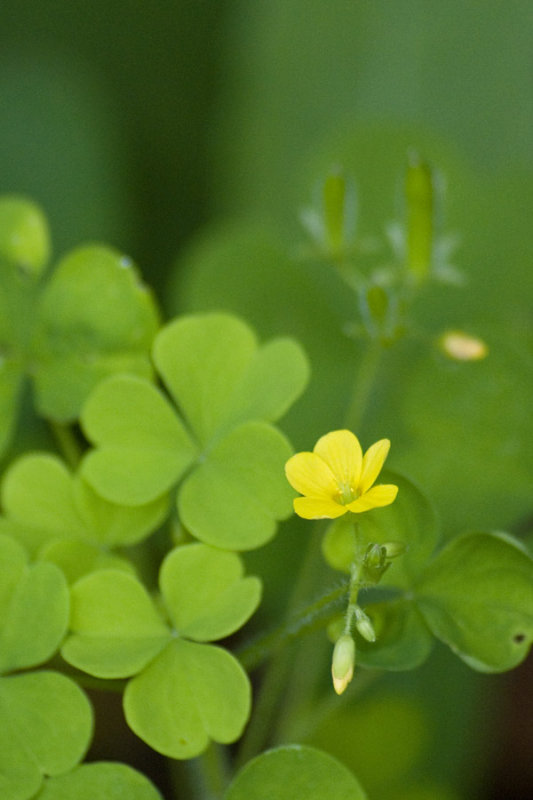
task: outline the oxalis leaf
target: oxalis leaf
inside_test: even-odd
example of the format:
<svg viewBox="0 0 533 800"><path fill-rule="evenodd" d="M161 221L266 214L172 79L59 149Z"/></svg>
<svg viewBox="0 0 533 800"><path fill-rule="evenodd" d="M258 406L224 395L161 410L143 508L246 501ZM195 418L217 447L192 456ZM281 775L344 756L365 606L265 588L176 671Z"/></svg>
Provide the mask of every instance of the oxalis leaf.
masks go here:
<svg viewBox="0 0 533 800"><path fill-rule="evenodd" d="M254 576L243 577L244 568L241 560L237 554L218 550L202 544L192 544L175 548L166 557L162 565L160 575L160 587L174 627L181 636L202 642L220 639L238 630L257 608L261 594L261 582Z"/></svg>
<svg viewBox="0 0 533 800"><path fill-rule="evenodd" d="M481 671L496 672L510 669L525 659L533 638L533 560L517 542L507 535L481 532L467 534L451 541L428 566L415 589L416 602L432 632L449 646L473 668Z"/></svg>
<svg viewBox="0 0 533 800"><path fill-rule="evenodd" d="M209 313L182 317L165 326L156 337L153 350L154 361L158 370L199 442L206 445L220 432L248 420L274 421L283 414L300 394L308 381L309 369L306 357L297 343L290 339L276 339L259 348L254 332L240 318L224 313Z"/></svg>
<svg viewBox="0 0 533 800"><path fill-rule="evenodd" d="M83 764L66 774L46 779L42 789L34 800L105 800L157 800L162 800L162 796L152 783L142 774L128 765L114 762L97 762Z"/></svg>
<svg viewBox="0 0 533 800"><path fill-rule="evenodd" d="M37 405L42 414L60 420L72 420L78 416L81 406L91 390L105 377L118 372L132 373L147 378L152 374L149 351L158 326L158 316L152 296L140 281L130 260L115 250L99 245L87 245L72 251L57 266L41 298L33 342L34 371Z"/></svg>
<svg viewBox="0 0 533 800"><path fill-rule="evenodd" d="M44 776L58 775L74 767L83 756L89 744L92 732L92 710L86 696L72 680L58 673L43 671L0 678L0 793L3 800L26 800L34 795L41 785Z"/></svg>
<svg viewBox="0 0 533 800"><path fill-rule="evenodd" d="M187 428L160 392L146 382L124 376L109 379L97 388L82 411L82 424L89 439L98 447L83 460L82 475L107 500L133 505L149 502L180 480L190 470L178 492L178 506L183 523L199 540L226 549L244 550L260 546L273 537L277 521L291 514L291 494L282 470L291 453L289 442L268 421L282 413L300 392L307 378L307 361L296 343L284 340L258 348L253 334L245 324L229 315L217 314L180 319L160 331L154 347L154 358L171 394L186 418Z"/></svg>
<svg viewBox="0 0 533 800"><path fill-rule="evenodd" d="M163 496L148 504L134 508L112 503L102 498L80 477L71 473L58 457L45 453L36 453L21 457L12 464L6 473L2 483L1 498L5 515L1 520L2 530L9 532L23 542L32 554L42 553L42 547L58 540L94 545L90 561L96 558L100 549L135 543L155 529L165 515L167 508L167 498ZM83 550L77 549L80 556Z"/></svg>
<svg viewBox="0 0 533 800"><path fill-rule="evenodd" d="M354 775L339 761L321 750L306 746L291 745L277 748L266 752L251 761L238 773L224 796L224 800L293 800L365 800L366 795Z"/></svg>
<svg viewBox="0 0 533 800"><path fill-rule="evenodd" d="M251 690L247 675L238 662L229 652L216 646L177 639L169 644L147 668L128 683L124 696L124 709L127 722L135 733L157 751L172 758L185 759L197 756L205 749L210 739L222 743L234 742L241 734L250 712Z"/></svg>
<svg viewBox="0 0 533 800"><path fill-rule="evenodd" d="M0 573L2 577L0 595L0 673L37 665L49 659L59 646L67 629L69 610L69 595L66 581L61 571L55 565L46 563L28 564L26 554L20 545L8 536L0 535Z"/></svg>

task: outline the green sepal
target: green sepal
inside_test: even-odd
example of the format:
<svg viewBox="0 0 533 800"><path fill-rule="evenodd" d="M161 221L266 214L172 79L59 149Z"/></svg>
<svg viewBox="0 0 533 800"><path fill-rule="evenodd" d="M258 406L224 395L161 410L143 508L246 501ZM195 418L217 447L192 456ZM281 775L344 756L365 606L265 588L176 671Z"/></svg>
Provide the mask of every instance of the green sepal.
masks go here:
<svg viewBox="0 0 533 800"><path fill-rule="evenodd" d="M474 669L487 672L496 672L511 669L525 658L533 640L533 560L517 541L504 534L478 532L464 535L451 541L428 566L418 583L415 596L419 608L434 635L450 646L454 652Z"/></svg>
<svg viewBox="0 0 533 800"><path fill-rule="evenodd" d="M250 712L251 692L248 677L236 659L227 651L213 645L196 643L178 639L173 641L138 675L128 682L124 696L124 712L130 728L153 749L171 758L184 759L192 758L203 752L211 739L217 742L227 744L237 740L241 734Z"/></svg>
<svg viewBox="0 0 533 800"><path fill-rule="evenodd" d="M55 776L73 768L81 759L89 746L93 724L91 706L82 690L72 680L61 674L49 671L39 671L0 678L0 685L0 796L5 800L29 800L38 791L45 776Z"/></svg>
<svg viewBox="0 0 533 800"><path fill-rule="evenodd" d="M81 764L66 774L46 779L42 788L34 800L105 800L119 800L123 798L130 800L163 800L161 794L146 776L126 764L106 761Z"/></svg>
<svg viewBox="0 0 533 800"><path fill-rule="evenodd" d="M42 563L28 565L26 555L22 547L8 536L0 535L0 572L2 576L0 596L0 674L37 665L49 659L58 648L67 629L69 610L69 595L66 580L59 568L52 564Z"/></svg>
<svg viewBox="0 0 533 800"><path fill-rule="evenodd" d="M47 221L41 209L34 202L22 197L5 195L0 198L0 262L5 262L3 266L14 265L30 276L37 278L42 272L49 258L50 244L49 231Z"/></svg>
<svg viewBox="0 0 533 800"><path fill-rule="evenodd" d="M292 339L277 339L259 347L254 333L243 321L229 314L211 313L183 317L165 326L156 337L153 350L154 362L196 437L205 446L221 432L248 420L274 421L282 415L302 392L308 380L309 370L307 360L300 346Z"/></svg>
<svg viewBox="0 0 533 800"><path fill-rule="evenodd" d="M81 419L86 436L97 446L82 461L81 474L103 497L112 502L135 506L150 502L163 494L179 479L194 460L197 450L185 428L164 395L149 382L130 376L116 376L102 382L92 394L83 409Z"/></svg>
<svg viewBox="0 0 533 800"><path fill-rule="evenodd" d="M287 745L263 753L246 764L236 776L224 796L224 800L297 800L311 800L365 800L366 795L356 778L342 763L325 752L312 747L299 745Z"/></svg>
<svg viewBox="0 0 533 800"><path fill-rule="evenodd" d="M243 577L244 567L238 554L218 550L203 544L192 544L174 548L164 559L160 574L160 587L173 625L180 636L202 642L212 641L228 636L240 628L256 610L261 598L261 581L253 576Z"/></svg>
<svg viewBox="0 0 533 800"><path fill-rule="evenodd" d="M71 587L71 606L70 633L60 652L66 661L79 669L100 678L126 678L139 672L164 648L171 636L171 632L163 621L153 601L141 582L132 575L120 570L112 569L92 573L80 579Z"/></svg>
<svg viewBox="0 0 533 800"><path fill-rule="evenodd" d="M275 427L263 422L248 422L236 428L217 444L204 461L198 465L178 491L178 510L183 523L199 540L217 547L234 550L247 550L262 546L274 536L278 520L288 517L292 510L292 492L284 476L284 465L293 452L288 441Z"/></svg>
<svg viewBox="0 0 533 800"><path fill-rule="evenodd" d="M33 343L35 370L36 403L41 414L64 422L78 417L82 405L93 388L106 376L123 372L149 379L152 374L149 351L158 326L158 314L151 294L141 282L130 260L119 252L101 245L87 245L76 249L63 258L55 270L41 298Z"/></svg>

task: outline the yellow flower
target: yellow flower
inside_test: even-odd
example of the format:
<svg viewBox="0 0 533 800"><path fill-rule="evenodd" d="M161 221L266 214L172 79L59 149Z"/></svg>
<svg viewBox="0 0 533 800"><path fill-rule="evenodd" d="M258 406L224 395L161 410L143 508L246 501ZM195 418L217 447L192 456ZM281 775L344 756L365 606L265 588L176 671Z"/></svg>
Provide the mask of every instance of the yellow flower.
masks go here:
<svg viewBox="0 0 533 800"><path fill-rule="evenodd" d="M363 456L361 446L356 436L348 430L339 430L328 433L319 439L312 452L300 452L288 460L285 469L287 478L292 487L304 496L294 499L294 511L304 519L336 518L348 512L358 513L390 504L395 500L398 489L395 485L374 485L389 451L390 441L384 438L371 446Z"/></svg>

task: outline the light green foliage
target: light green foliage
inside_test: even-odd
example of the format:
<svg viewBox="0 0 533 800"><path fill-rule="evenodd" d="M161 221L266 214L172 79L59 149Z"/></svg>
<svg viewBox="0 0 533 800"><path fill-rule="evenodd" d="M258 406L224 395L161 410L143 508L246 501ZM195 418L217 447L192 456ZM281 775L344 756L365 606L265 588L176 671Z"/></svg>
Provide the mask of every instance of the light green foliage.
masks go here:
<svg viewBox="0 0 533 800"><path fill-rule="evenodd" d="M240 628L256 609L260 601L261 583L255 576L243 577L243 563L235 553L220 551L202 544L192 544L176 548L168 554L162 565L160 580L161 590L166 600L173 626L180 635L200 642L220 639L229 635Z"/></svg>
<svg viewBox="0 0 533 800"><path fill-rule="evenodd" d="M49 659L57 649L67 629L69 610L69 596L66 581L61 571L54 564L40 563L29 565L24 551L20 545L8 536L0 535L0 573L2 577L2 588L0 594L0 674L37 665Z"/></svg>
<svg viewBox="0 0 533 800"><path fill-rule="evenodd" d="M189 470L178 492L178 508L184 524L196 537L208 543L231 549L250 549L263 544L275 534L276 521L289 515L291 494L283 475L283 465L291 453L289 442L270 422L283 413L303 389L308 375L307 359L294 341L278 340L259 348L250 328L229 314L188 316L163 328L154 341L154 360L163 379L184 418L184 423L159 391L137 378L115 377L100 385L88 401L81 416L84 429L97 448L85 458L81 474L107 499L133 505L151 501L178 481ZM120 407L120 420L115 414Z"/></svg>
<svg viewBox="0 0 533 800"><path fill-rule="evenodd" d="M222 743L230 743L239 738L250 713L251 691L247 675L237 661L228 651L216 646L177 639L169 644L147 668L129 682L124 695L124 710L128 723L137 735L158 751L173 758L188 759L198 755L204 751L210 739Z"/></svg>
<svg viewBox="0 0 533 800"><path fill-rule="evenodd" d="M1 497L4 516L0 518L0 530L13 533L28 549L32 554L43 553L46 546L46 557L53 560L51 546L61 540L66 545L86 545L75 549L80 559L77 573L81 571L85 556L91 562L106 555L108 549L138 542L159 526L167 511L168 499L164 495L148 504L133 508L112 503L99 496L79 475L71 473L58 457L45 453L37 453L24 456L13 462L3 479ZM68 548L61 550L66 557Z"/></svg>
<svg viewBox="0 0 533 800"><path fill-rule="evenodd" d="M161 650L170 638L170 633L148 593L141 582L132 575L116 570L101 570L82 578L72 586L72 607L70 625L71 633L62 648L62 655L69 663L94 675L105 678L123 678L134 674L147 665Z"/></svg>
<svg viewBox="0 0 533 800"><path fill-rule="evenodd" d="M162 796L146 777L126 764L110 762L98 762L80 765L70 772L60 776L47 779L35 800L105 800L157 800L162 800Z"/></svg>
<svg viewBox="0 0 533 800"><path fill-rule="evenodd" d="M170 627L140 581L133 576L117 570L98 571L79 580L72 588L71 632L61 651L66 661L95 676L107 678L125 678L134 675L124 693L124 710L130 727L153 748L174 758L191 758L202 752L211 738L224 743L233 741L240 736L250 711L250 685L246 674L236 659L227 651L203 642L224 637L240 628L254 612L260 599L260 583L257 578L243 577L243 566L237 554L215 550L203 544L193 544L175 548L164 559L160 572L159 584Z"/></svg>
<svg viewBox="0 0 533 800"><path fill-rule="evenodd" d="M48 260L50 246L48 224L41 209L33 202L25 198L13 196L3 196L0 200L0 260L8 262L33 278L39 277Z"/></svg>
<svg viewBox="0 0 533 800"><path fill-rule="evenodd" d="M250 762L239 772L224 796L224 800L300 800L322 800L326 797L332 800L365 800L366 796L355 777L342 763L326 753L308 746L290 745L265 752Z"/></svg>
<svg viewBox="0 0 533 800"><path fill-rule="evenodd" d="M36 284L33 274L41 271L48 249L46 224L37 209L23 202L9 200L0 205L0 249L4 250L0 265L0 375L1 379L0 400L0 450L6 447L16 418L18 398L24 376L30 377L34 383L36 407L43 416L62 421L75 419L86 396L102 378L118 371L151 377L151 369L148 352L158 325L158 315L151 295L140 282L130 261L109 247L92 245L80 248L65 256L46 283ZM18 251L14 245L23 234L28 245L21 244ZM26 258L25 265L3 258Z"/></svg>
<svg viewBox="0 0 533 800"><path fill-rule="evenodd" d="M4 800L29 800L41 786L44 776L55 776L70 770L80 761L88 747L92 732L92 711L86 696L72 680L56 672L42 671L0 678L0 793Z"/></svg>
<svg viewBox="0 0 533 800"><path fill-rule="evenodd" d="M513 668L525 658L533 639L533 559L511 537L490 533L470 533L453 540L438 555L422 575L416 589L417 603L433 633L447 644L473 668L484 671L503 671Z"/></svg>

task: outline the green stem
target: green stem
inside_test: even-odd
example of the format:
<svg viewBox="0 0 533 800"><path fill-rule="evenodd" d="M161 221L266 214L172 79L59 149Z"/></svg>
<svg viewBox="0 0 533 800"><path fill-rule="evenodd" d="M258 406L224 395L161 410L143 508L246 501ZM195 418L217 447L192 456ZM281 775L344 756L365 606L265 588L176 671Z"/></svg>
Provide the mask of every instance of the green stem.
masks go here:
<svg viewBox="0 0 533 800"><path fill-rule="evenodd" d="M61 452L66 461L72 469L76 469L82 457L82 449L71 426L62 424L49 419L48 422L54 436Z"/></svg>
<svg viewBox="0 0 533 800"><path fill-rule="evenodd" d="M269 633L261 636L236 653L244 668L248 671L252 671L268 658L283 645L323 626L333 618L338 612L339 605L346 595L349 582L345 581L341 585L323 595L313 603L309 605L298 614L288 619L281 625Z"/></svg>

